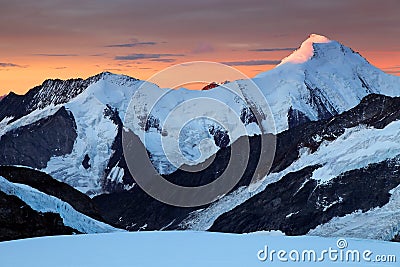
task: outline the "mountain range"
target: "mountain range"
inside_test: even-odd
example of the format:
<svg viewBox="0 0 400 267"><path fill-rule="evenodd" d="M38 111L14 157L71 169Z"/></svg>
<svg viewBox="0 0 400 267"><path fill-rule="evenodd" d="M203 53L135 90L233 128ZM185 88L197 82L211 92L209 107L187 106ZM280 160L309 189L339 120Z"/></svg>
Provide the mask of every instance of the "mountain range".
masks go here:
<svg viewBox="0 0 400 267"><path fill-rule="evenodd" d="M104 72L87 79L47 80L24 95L8 94L0 102L0 200L5 204L0 207L0 240L6 240L34 236L62 234L152 230L202 230L235 233L243 233L267 230L278 230L287 235L343 236L389 240L397 240L400 230L400 179L398 174L400 163L400 78L382 72L349 47L320 35L312 34L296 50L273 69L248 79L234 81L202 91L165 89L131 77ZM197 207L178 207L166 204L151 197L138 185L129 170L122 142L124 129L128 126L144 145L155 169L168 181L185 186L199 186L212 182L227 168L233 146L245 138L249 140L250 150L248 163L238 184L226 194L213 203ZM159 141L166 135L162 126L174 109L187 101L202 97L216 99L225 105L207 108L207 117L221 117L227 105L237 114L241 124L235 124L228 130L214 121L202 118L184 127L177 139L181 151L188 160L174 164L163 151ZM258 169L259 165L264 166L262 146L263 137L272 135L276 140L275 156L270 168ZM155 94L163 95L168 90L168 95L157 104L145 122L141 121ZM185 164L195 166L203 164L210 156L215 158L208 167L195 173L179 168ZM268 104L268 113L249 89L253 85L257 86ZM133 113L130 103L136 92L144 86L148 87L136 100ZM203 107L192 105L181 110L182 114L193 114ZM171 127L175 130L185 122L177 120ZM212 140L201 147L197 144L205 138ZM235 93L240 93L246 101L238 100ZM252 181L255 171L260 178L256 182ZM245 137L239 130L241 126L247 131ZM262 127L271 123L272 117L274 127Z"/></svg>

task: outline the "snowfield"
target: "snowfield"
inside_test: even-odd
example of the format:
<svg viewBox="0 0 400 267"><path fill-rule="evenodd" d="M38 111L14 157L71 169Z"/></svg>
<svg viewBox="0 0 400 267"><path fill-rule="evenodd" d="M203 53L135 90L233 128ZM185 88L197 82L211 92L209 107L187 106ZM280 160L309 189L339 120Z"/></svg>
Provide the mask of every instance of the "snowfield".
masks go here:
<svg viewBox="0 0 400 267"><path fill-rule="evenodd" d="M356 239L340 239L303 236L299 237L289 237L276 233L261 232L257 233L240 235L202 232L145 232L46 237L4 242L0 243L0 266L19 267L25 266L34 267L107 267L111 266L122 267L160 267L184 267L227 266L231 267L256 266L356 266L370 267L399 266L400 254L400 243L395 243ZM270 258L272 250L277 251L281 250L286 251L286 255L281 254L281 261L276 252ZM316 253L316 263L312 254L309 262L308 254L311 249ZM321 256L322 250L332 250L331 258L327 253ZM268 258L262 261L265 257L266 245ZM385 260L387 262L379 262L375 259ZM21 251L25 253L21 258ZM356 254L360 255L359 261Z"/></svg>

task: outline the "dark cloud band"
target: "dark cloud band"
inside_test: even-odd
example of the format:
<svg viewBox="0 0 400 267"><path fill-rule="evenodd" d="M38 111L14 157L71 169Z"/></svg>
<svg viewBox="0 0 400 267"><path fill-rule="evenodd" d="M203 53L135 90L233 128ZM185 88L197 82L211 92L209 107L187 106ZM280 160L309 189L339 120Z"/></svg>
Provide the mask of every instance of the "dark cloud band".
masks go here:
<svg viewBox="0 0 400 267"><path fill-rule="evenodd" d="M151 45L155 45L158 43L156 42L134 42L130 43L118 44L113 44L105 46L106 47L123 48L127 48L141 46Z"/></svg>
<svg viewBox="0 0 400 267"><path fill-rule="evenodd" d="M261 48L259 49L251 49L248 51L263 52L268 52L285 51L293 51L297 49L298 48Z"/></svg>
<svg viewBox="0 0 400 267"><path fill-rule="evenodd" d="M171 54L165 53L167 54L131 54L123 56L117 56L113 59L118 60L134 60L151 59L161 59L164 57L177 57L184 56L184 54Z"/></svg>
<svg viewBox="0 0 400 267"><path fill-rule="evenodd" d="M32 54L35 56L53 57L75 57L80 55L77 54L50 54L44 53L40 53L38 54Z"/></svg>
<svg viewBox="0 0 400 267"><path fill-rule="evenodd" d="M17 65L19 64L10 63L0 62L0 68L11 68L9 67L13 68L11 67L21 68L25 68L28 66Z"/></svg>
<svg viewBox="0 0 400 267"><path fill-rule="evenodd" d="M247 61L240 61L226 62L222 62L220 63L225 64L231 66L249 66L266 65L276 65L280 63L280 60L251 60Z"/></svg>

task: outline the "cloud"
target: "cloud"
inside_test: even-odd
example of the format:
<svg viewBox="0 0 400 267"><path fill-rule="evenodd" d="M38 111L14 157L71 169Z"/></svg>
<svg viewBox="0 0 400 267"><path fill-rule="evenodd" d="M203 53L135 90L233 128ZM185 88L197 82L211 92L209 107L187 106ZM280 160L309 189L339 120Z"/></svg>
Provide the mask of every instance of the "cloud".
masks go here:
<svg viewBox="0 0 400 267"><path fill-rule="evenodd" d="M12 67L21 68L25 68L28 66L17 65L19 64L10 63L0 62L0 68L8 68Z"/></svg>
<svg viewBox="0 0 400 267"><path fill-rule="evenodd" d="M291 48L287 47L289 48L265 48L255 49L251 49L248 51L263 52L267 52L284 51L293 51L297 49L298 48Z"/></svg>
<svg viewBox="0 0 400 267"><path fill-rule="evenodd" d="M400 74L400 70L391 70L393 71L387 70L389 71L385 71L386 73L393 74Z"/></svg>
<svg viewBox="0 0 400 267"><path fill-rule="evenodd" d="M152 59L160 59L163 57L174 57L185 56L182 54L167 54L169 53L163 54L144 54L140 53L138 54L131 54L123 56L117 56L113 59L118 60L133 60Z"/></svg>
<svg viewBox="0 0 400 267"><path fill-rule="evenodd" d="M121 72L125 70L118 68L107 68L109 69L105 69L105 71L116 71Z"/></svg>
<svg viewBox="0 0 400 267"><path fill-rule="evenodd" d="M0 62L0 71L7 71L11 69L9 68L26 68L29 66L27 65L21 65L13 63L5 62Z"/></svg>
<svg viewBox="0 0 400 267"><path fill-rule="evenodd" d="M225 64L231 66L249 66L266 65L276 65L280 63L282 61L278 60L250 60L248 61L242 61L226 62L222 62L220 63Z"/></svg>
<svg viewBox="0 0 400 267"><path fill-rule="evenodd" d="M165 58L160 58L156 59L151 59L151 61L160 62L162 62L169 63L177 61L175 59Z"/></svg>
<svg viewBox="0 0 400 267"><path fill-rule="evenodd" d="M40 53L38 54L32 54L35 56L53 57L74 57L79 55L77 54L50 54L44 53Z"/></svg>
<svg viewBox="0 0 400 267"><path fill-rule="evenodd" d="M198 43L194 49L191 52L196 54L205 53L213 52L214 51L214 47L209 43L201 42L202 43Z"/></svg>
<svg viewBox="0 0 400 267"><path fill-rule="evenodd" d="M384 68L382 69L386 70L397 69L400 69L400 66L398 65L393 66Z"/></svg>
<svg viewBox="0 0 400 267"><path fill-rule="evenodd" d="M158 42L154 42L150 41L151 42L135 42L119 44L113 44L105 46L106 47L120 47L118 48L128 47L126 48L133 47L149 45L156 45L157 43Z"/></svg>
<svg viewBox="0 0 400 267"><path fill-rule="evenodd" d="M131 40L119 38L129 38L133 34L147 38L142 41L152 41L162 38L168 41L172 47L186 51L193 49L192 40L208 40L221 50L228 43L248 42L249 44L258 43L258 46L247 46L243 49L263 47L272 42L278 47L295 46L301 43L311 31L325 33L360 51L383 50L400 43L399 27L400 19L399 13L400 1L393 0L380 4L375 0L332 1L328 0L281 1L277 0L264 1L260 0L240 1L236 0L206 1L185 1L180 0L162 1L147 1L143 0L131 1L104 1L83 0L74 5L67 1L28 1L2 1L0 12L0 31L7 42L16 47L16 55L25 52L18 44L24 43L50 49L57 43L62 48L75 48L79 51L85 47L97 48L115 44L135 43ZM56 27L49 27L55 23ZM367 28L369 34L364 33ZM272 24L271 21L280 21Z"/></svg>
<svg viewBox="0 0 400 267"><path fill-rule="evenodd" d="M98 53L96 54L92 54L89 56L95 57L99 57L107 55L107 53Z"/></svg>
<svg viewBox="0 0 400 267"><path fill-rule="evenodd" d="M56 67L52 69L62 70L60 69L65 69L68 67L63 66L61 67Z"/></svg>
<svg viewBox="0 0 400 267"><path fill-rule="evenodd" d="M247 48L247 49L251 47L260 46L260 43L256 42L250 42L248 43L228 43L227 46L235 49L242 49Z"/></svg>
<svg viewBox="0 0 400 267"><path fill-rule="evenodd" d="M390 74L396 74L394 75L400 74L400 65L395 65L393 66L382 68L383 71Z"/></svg>

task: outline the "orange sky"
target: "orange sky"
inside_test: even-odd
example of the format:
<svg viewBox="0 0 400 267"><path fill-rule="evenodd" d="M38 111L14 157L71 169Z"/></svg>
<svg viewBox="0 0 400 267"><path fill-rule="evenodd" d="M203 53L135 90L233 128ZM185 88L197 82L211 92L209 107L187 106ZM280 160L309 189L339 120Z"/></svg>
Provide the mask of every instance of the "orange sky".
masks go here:
<svg viewBox="0 0 400 267"><path fill-rule="evenodd" d="M191 2L180 0L163 1L143 0L136 1L120 0L113 1L97 0L69 1L53 0L33 1L24 0L1 3L0 10L0 96L12 91L21 94L48 78L71 78L91 76L103 71L126 74L139 79L145 79L168 66L183 62L199 60L221 62L238 62L238 69L251 77L260 72L273 68L275 63L291 53L291 49L298 47L310 33L319 33L350 47L359 52L374 65L391 74L400 75L400 69L400 2L395 0L380 1L368 0L333 1L327 0L316 1L306 0L302 1L278 0L267 1L255 0L244 1L232 0Z"/></svg>
<svg viewBox="0 0 400 267"><path fill-rule="evenodd" d="M182 62L196 60L207 60L221 62L233 60L230 54L224 56L220 55L215 55L196 57L186 57L173 63L164 63L143 61L138 64L127 63L127 66L120 66L111 59L97 57L65 58L51 57L46 59L34 57L29 57L12 60L24 67L8 67L0 71L0 95L6 94L11 91L22 94L33 87L42 83L45 79L52 78L59 78L64 79L80 77L85 78L96 74L103 71L107 71L124 74L141 79L146 79L161 70L171 65ZM392 51L365 51L360 53L369 60L369 62L389 73L396 75L400 75L400 67L393 67L398 61L400 66L400 52ZM234 66L239 70L250 77L252 77L260 72L268 70L275 66L269 65L262 65L260 66ZM247 60L252 59L257 60L261 58L259 53L246 53L246 58L235 57L235 60ZM268 53L273 58L281 58L291 52L280 53ZM222 82L225 78L221 76L221 81L216 82Z"/></svg>

